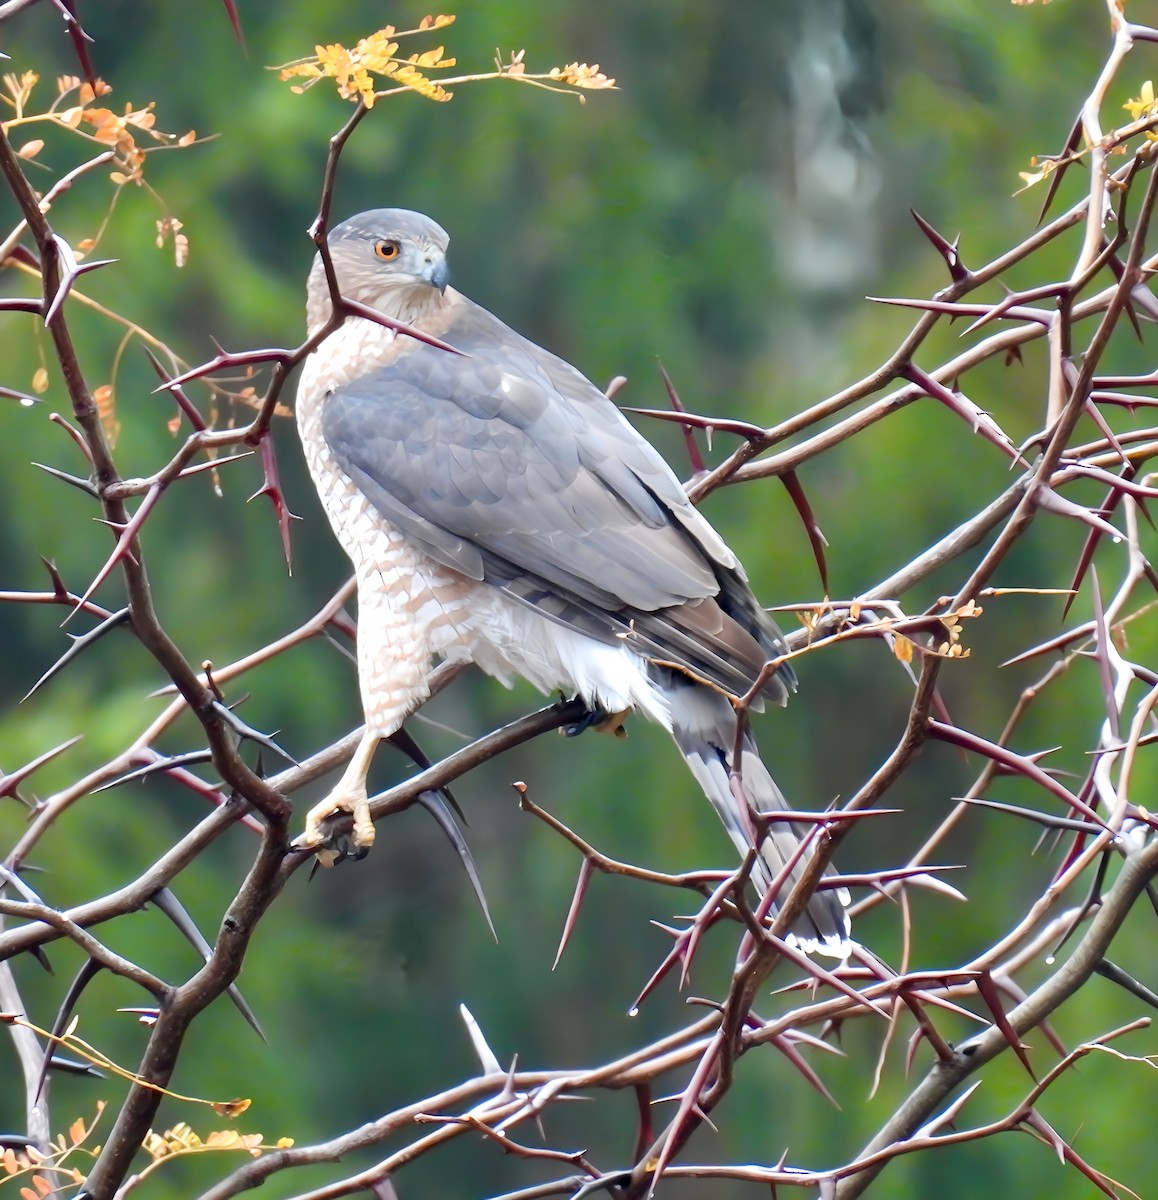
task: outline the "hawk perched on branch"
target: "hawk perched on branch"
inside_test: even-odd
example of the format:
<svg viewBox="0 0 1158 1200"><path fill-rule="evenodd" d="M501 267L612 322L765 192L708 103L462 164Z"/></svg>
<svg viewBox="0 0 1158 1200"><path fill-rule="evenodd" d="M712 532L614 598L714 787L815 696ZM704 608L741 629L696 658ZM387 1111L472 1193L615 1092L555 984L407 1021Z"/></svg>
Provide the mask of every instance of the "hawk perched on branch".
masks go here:
<svg viewBox="0 0 1158 1200"><path fill-rule="evenodd" d="M435 659L468 660L507 684L520 675L542 690L579 695L594 716L616 726L636 708L669 730L735 844L745 853L753 840L750 814L788 808L749 735L742 737L742 804L729 781L738 725L731 698L749 691L768 660L786 651L779 631L755 599L739 561L695 507L665 461L598 389L573 367L521 336L447 284L447 233L426 215L388 208L357 215L333 229L328 241L340 293L457 348L450 352L352 315L307 358L298 392L297 420L309 468L336 535L355 566L359 601L358 663L366 729L355 755L330 796L309 813L298 846L317 848L328 842L321 822L340 810L353 813L355 844L369 847L375 833L367 806L366 778L374 750L425 700ZM848 933L842 898L830 889L815 895L795 934L804 944L840 954ZM800 846L796 825L777 822L761 844L755 879L766 887ZM311 335L328 322L333 306L320 256L308 277L307 318ZM763 696L782 705L797 681L786 663L764 682Z"/></svg>

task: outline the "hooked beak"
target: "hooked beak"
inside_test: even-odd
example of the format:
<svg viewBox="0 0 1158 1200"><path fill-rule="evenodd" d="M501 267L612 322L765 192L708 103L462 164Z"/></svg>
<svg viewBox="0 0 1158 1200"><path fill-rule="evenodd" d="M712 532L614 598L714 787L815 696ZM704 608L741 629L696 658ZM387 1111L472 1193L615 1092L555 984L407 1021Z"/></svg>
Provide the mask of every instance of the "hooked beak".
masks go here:
<svg viewBox="0 0 1158 1200"><path fill-rule="evenodd" d="M440 256L427 258L419 277L443 294L448 283L449 273L445 258Z"/></svg>

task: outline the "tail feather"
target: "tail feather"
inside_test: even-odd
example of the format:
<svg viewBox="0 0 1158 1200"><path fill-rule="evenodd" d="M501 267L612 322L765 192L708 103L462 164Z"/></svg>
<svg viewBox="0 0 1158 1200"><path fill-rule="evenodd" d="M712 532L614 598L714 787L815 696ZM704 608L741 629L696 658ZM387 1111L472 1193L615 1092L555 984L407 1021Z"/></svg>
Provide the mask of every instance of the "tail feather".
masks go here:
<svg viewBox="0 0 1158 1200"><path fill-rule="evenodd" d="M747 854L752 845L752 823L732 790L730 775L736 736L736 717L729 700L710 689L677 681L665 692L671 708L672 734L690 768L741 854ZM848 894L844 890L828 889L815 893L792 932L800 948L840 958L848 957L849 945ZM740 775L749 810L761 812L784 811L790 807L764 765L754 739L746 732L742 741ZM754 883L766 890L797 851L802 837L796 825L785 823L772 825L760 848L754 871ZM796 864L781 891L786 896L803 872L803 863Z"/></svg>

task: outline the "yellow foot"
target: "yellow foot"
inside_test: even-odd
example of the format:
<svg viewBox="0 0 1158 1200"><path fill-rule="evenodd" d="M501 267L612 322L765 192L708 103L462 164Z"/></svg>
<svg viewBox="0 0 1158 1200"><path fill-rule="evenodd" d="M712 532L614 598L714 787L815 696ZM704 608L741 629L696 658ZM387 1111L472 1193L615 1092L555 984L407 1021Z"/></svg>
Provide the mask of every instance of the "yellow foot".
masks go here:
<svg viewBox="0 0 1158 1200"><path fill-rule="evenodd" d="M627 733L625 726L626 720L632 711L629 709L609 714L605 718L594 726L597 732L609 734L620 739L627 739Z"/></svg>
<svg viewBox="0 0 1158 1200"><path fill-rule="evenodd" d="M609 734L624 740L627 736L625 723L632 710L627 709L609 713L602 709L597 708L587 711L576 724L560 727L559 733L568 737L575 737L589 729L593 729L597 732Z"/></svg>
<svg viewBox="0 0 1158 1200"><path fill-rule="evenodd" d="M333 833L322 828L324 823L337 814L350 813L353 819L352 840L355 846L362 851L368 850L375 840L375 827L371 818L366 791L345 791L339 786L328 797L311 808L306 815L304 832L292 842L293 849L314 849L323 866L332 866L342 855L333 843Z"/></svg>

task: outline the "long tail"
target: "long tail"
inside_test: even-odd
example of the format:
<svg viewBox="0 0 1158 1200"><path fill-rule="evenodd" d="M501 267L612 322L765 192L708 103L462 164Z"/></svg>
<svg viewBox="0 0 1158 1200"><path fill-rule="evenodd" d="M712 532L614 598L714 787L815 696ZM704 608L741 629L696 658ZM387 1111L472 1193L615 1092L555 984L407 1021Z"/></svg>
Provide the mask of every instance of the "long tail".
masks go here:
<svg viewBox="0 0 1158 1200"><path fill-rule="evenodd" d="M671 710L672 734L690 768L741 854L746 854L752 845L751 824L730 786L731 760L736 738L736 717L729 700L704 686L696 685L676 676L664 690ZM792 932L802 949L841 958L847 957L850 925L845 908L849 896L842 890L828 889L815 894ZM741 777L749 808L759 812L786 810L790 807L762 762L756 742L746 732L742 745ZM803 835L796 824L774 823L763 842L753 875L757 884L766 889L796 851ZM802 864L797 864L780 893L786 896L802 873Z"/></svg>

